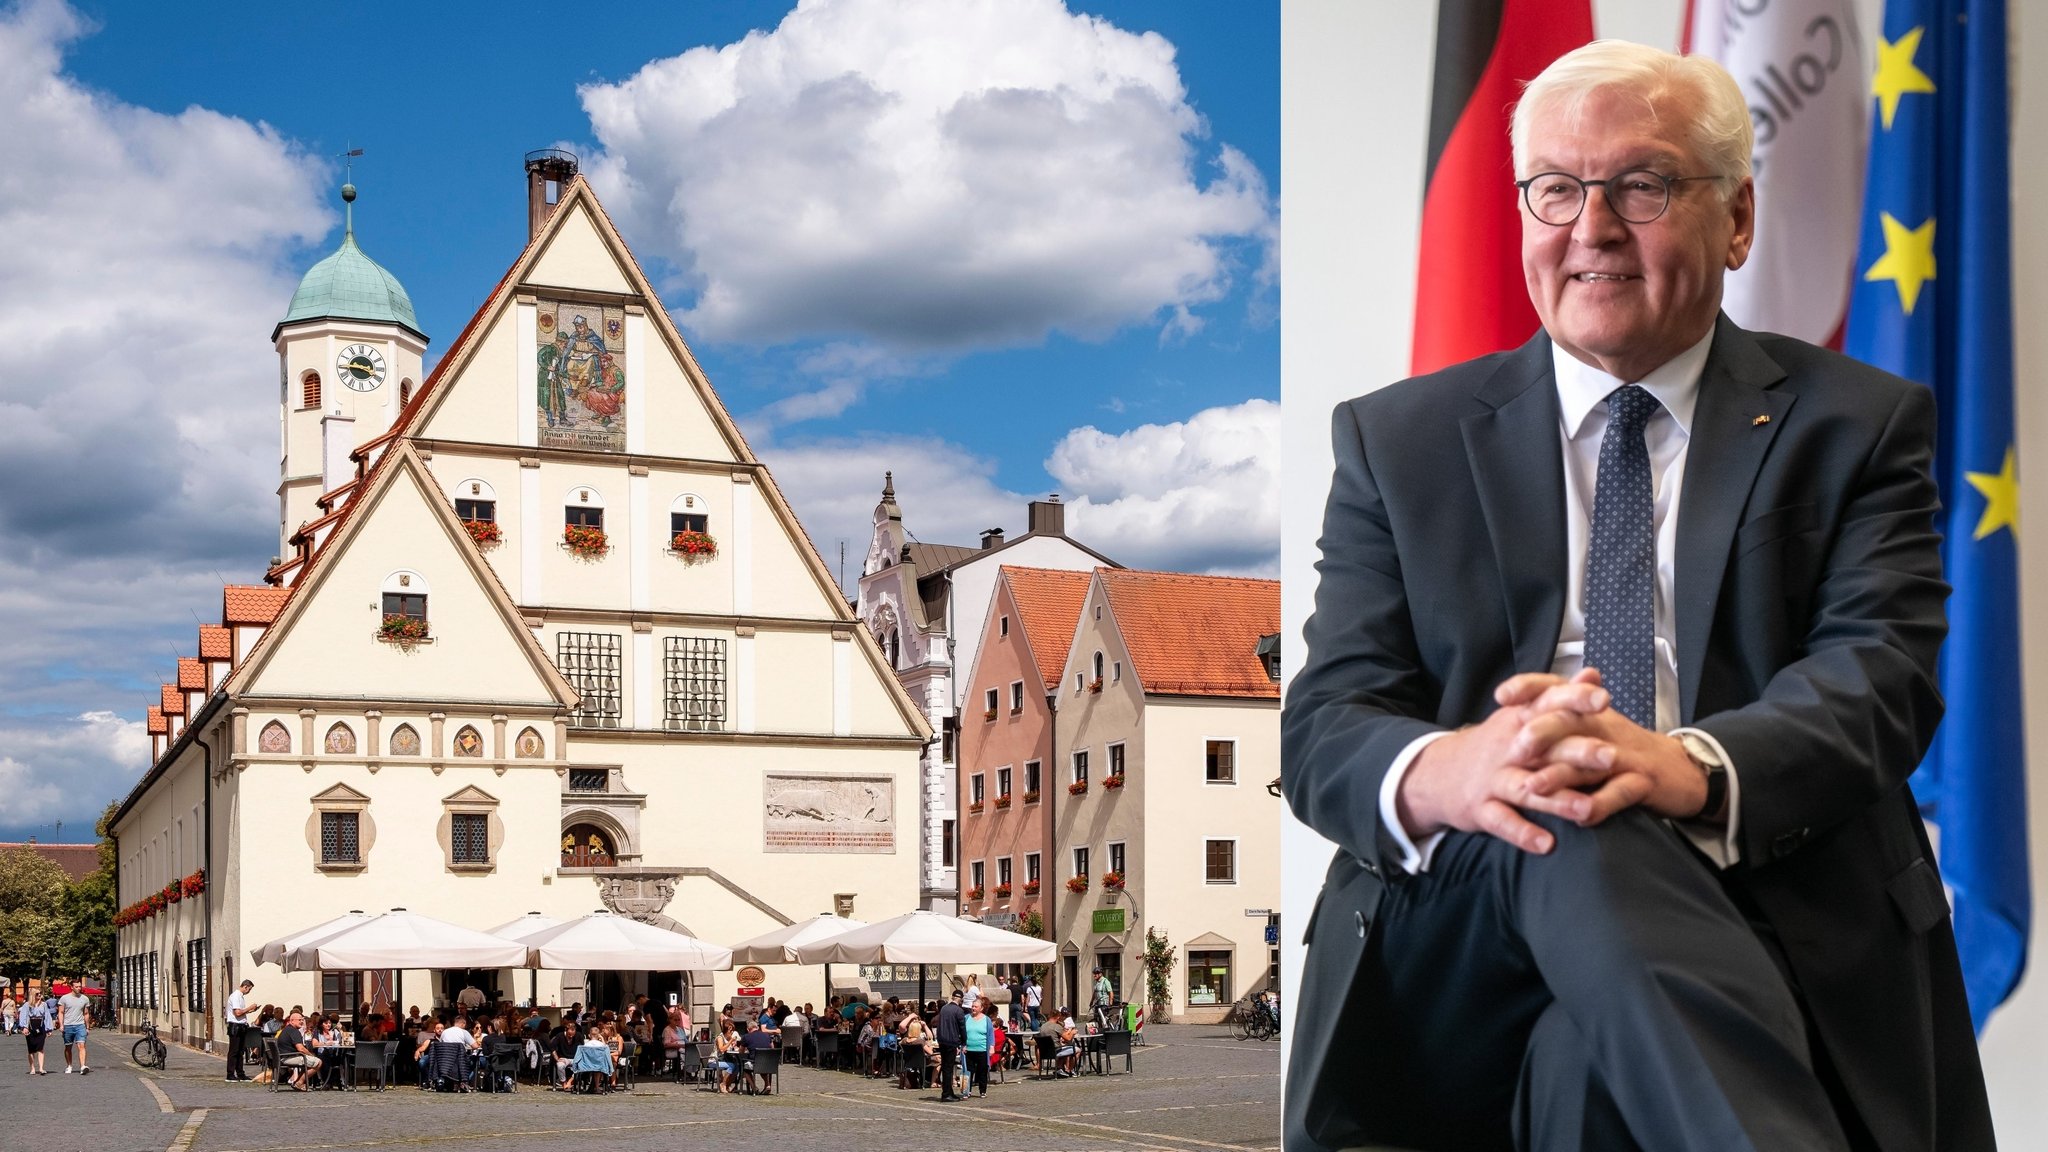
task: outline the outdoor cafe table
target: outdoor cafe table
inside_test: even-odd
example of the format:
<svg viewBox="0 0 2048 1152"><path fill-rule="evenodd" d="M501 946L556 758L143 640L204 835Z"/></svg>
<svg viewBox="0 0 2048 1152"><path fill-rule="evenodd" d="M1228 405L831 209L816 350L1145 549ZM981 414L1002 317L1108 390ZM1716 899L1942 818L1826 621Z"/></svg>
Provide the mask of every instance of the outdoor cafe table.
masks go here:
<svg viewBox="0 0 2048 1152"><path fill-rule="evenodd" d="M351 1091L355 1090L354 1073L356 1046L352 1037L345 1037L342 1043L332 1046L314 1048L315 1053L322 1062L320 1073L320 1087L345 1089Z"/></svg>

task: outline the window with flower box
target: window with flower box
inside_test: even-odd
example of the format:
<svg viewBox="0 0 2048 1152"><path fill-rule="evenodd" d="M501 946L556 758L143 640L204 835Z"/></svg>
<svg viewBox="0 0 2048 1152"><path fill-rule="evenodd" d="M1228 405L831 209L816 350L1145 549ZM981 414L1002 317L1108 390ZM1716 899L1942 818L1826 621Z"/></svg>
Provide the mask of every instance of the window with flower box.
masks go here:
<svg viewBox="0 0 2048 1152"><path fill-rule="evenodd" d="M1024 702L1024 684L1022 680L1011 682L1010 689L1010 710L1012 714L1022 713Z"/></svg>
<svg viewBox="0 0 2048 1152"><path fill-rule="evenodd" d="M1126 843L1120 842L1108 842L1107 847L1108 871L1121 875L1126 874Z"/></svg>
<svg viewBox="0 0 2048 1152"><path fill-rule="evenodd" d="M1106 778L1113 778L1119 781L1123 780L1125 773L1125 745L1121 743L1115 743L1107 746L1107 767Z"/></svg>
<svg viewBox="0 0 2048 1152"><path fill-rule="evenodd" d="M1072 753L1072 783L1080 786L1083 791L1088 783L1089 775L1089 752L1085 750L1079 750Z"/></svg>
<svg viewBox="0 0 2048 1152"><path fill-rule="evenodd" d="M1006 802L1011 795L1011 769L1007 766L996 769L996 794L999 800Z"/></svg>
<svg viewBox="0 0 2048 1152"><path fill-rule="evenodd" d="M1035 886L1041 878L1041 854L1037 852L1032 852L1025 855L1025 878L1027 885Z"/></svg>
<svg viewBox="0 0 2048 1152"><path fill-rule="evenodd" d="M1039 798L1042 780L1042 761L1032 760L1025 763L1023 785L1025 803L1036 803Z"/></svg>
<svg viewBox="0 0 2048 1152"><path fill-rule="evenodd" d="M1090 874L1090 865L1089 848L1085 846L1077 846L1072 849L1072 876L1077 878L1086 879Z"/></svg>
<svg viewBox="0 0 2048 1152"><path fill-rule="evenodd" d="M993 721L997 715L999 700L999 690L995 688L988 688L985 693L985 720Z"/></svg>
<svg viewBox="0 0 2048 1152"><path fill-rule="evenodd" d="M970 868L971 881L969 899L981 899L985 891L985 862L978 860L971 863Z"/></svg>
<svg viewBox="0 0 2048 1152"><path fill-rule="evenodd" d="M969 778L969 797L968 812L977 814L983 810L985 798L984 791L984 773L972 773Z"/></svg>

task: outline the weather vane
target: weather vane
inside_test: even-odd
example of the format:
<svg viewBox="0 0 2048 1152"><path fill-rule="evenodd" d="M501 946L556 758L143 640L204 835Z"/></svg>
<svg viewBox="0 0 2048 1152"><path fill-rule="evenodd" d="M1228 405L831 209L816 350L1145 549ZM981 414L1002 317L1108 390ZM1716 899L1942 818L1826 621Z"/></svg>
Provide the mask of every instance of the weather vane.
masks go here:
<svg viewBox="0 0 2048 1152"><path fill-rule="evenodd" d="M364 148L349 147L341 155L344 160L345 170L345 180L340 192L345 205L345 233L351 237L353 233L352 208L353 202L356 197L356 190L352 182L352 159L364 156Z"/></svg>

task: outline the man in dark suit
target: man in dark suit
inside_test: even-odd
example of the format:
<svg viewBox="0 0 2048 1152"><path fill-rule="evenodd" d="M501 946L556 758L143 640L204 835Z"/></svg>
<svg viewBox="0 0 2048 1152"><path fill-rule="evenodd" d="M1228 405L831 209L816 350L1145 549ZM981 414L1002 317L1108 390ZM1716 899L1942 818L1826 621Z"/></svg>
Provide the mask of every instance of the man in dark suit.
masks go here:
<svg viewBox="0 0 2048 1152"><path fill-rule="evenodd" d="M1932 475L1933 399L1921 388L1795 339L1744 332L1718 313L1723 273L1746 260L1753 216L1748 110L1733 80L1713 63L1605 41L1568 54L1528 88L1514 118L1525 274L1544 331L1519 350L1476 360L1341 404L1307 664L1292 682L1283 722L1284 785L1295 812L1340 847L1310 922L1286 1105L1286 1147L1785 1149L1989 1148L1990 1121L1943 894L1906 781L1942 712L1933 673L1945 626Z"/></svg>

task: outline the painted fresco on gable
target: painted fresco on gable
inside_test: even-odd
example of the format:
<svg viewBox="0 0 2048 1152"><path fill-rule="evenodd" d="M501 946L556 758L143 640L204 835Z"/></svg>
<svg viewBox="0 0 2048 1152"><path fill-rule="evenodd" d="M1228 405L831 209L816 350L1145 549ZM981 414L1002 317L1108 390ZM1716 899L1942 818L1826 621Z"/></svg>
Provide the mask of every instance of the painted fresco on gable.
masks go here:
<svg viewBox="0 0 2048 1152"><path fill-rule="evenodd" d="M541 300L537 308L538 443L542 446L623 453L626 447L624 309L616 306Z"/></svg>

